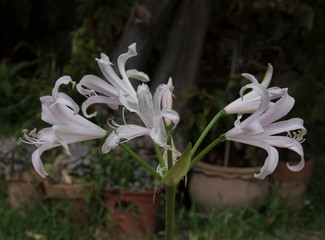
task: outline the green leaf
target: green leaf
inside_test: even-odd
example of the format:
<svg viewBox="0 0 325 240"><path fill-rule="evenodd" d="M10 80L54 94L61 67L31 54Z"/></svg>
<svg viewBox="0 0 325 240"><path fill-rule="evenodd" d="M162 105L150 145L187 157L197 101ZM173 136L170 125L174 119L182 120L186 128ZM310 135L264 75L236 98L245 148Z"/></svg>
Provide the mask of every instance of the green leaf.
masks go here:
<svg viewBox="0 0 325 240"><path fill-rule="evenodd" d="M179 183L179 182L188 172L191 160L191 152L192 146L190 142L182 154L177 161L173 166L163 178L161 182L162 182L162 184L168 187L175 186Z"/></svg>

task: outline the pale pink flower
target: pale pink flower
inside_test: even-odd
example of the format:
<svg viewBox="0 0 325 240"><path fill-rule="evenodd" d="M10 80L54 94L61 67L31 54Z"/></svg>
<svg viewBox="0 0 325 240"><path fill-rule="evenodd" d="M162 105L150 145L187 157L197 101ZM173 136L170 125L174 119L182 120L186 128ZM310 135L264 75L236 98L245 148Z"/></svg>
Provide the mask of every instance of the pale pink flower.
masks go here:
<svg viewBox="0 0 325 240"><path fill-rule="evenodd" d="M260 97L259 108L250 116L241 122L241 116L236 120L234 128L230 130L226 133L226 139L259 147L264 149L267 151L268 155L262 168L261 169L259 174L255 174L256 179L257 178L263 179L274 171L278 163L279 156L275 147L287 148L299 154L301 158L299 164L294 166L288 165L288 168L293 171L300 171L304 166L304 153L301 143L306 132L302 119L296 118L276 122L288 113L292 108L294 104L294 99L286 92L279 100L274 103L270 102L270 95L266 87L253 81L248 87L253 89ZM283 133L287 132L287 136L283 135Z"/></svg>
<svg viewBox="0 0 325 240"><path fill-rule="evenodd" d="M120 76L117 75L111 65L109 57L102 53L100 59L96 59L100 69L106 80L102 79L93 75L85 75L77 85L77 89L80 93L88 98L82 105L82 110L84 115L89 118L95 116L96 112L88 115L86 111L89 106L95 103L104 103L116 110L120 104L124 106L130 111L133 112L137 111L138 100L137 99L137 94L132 85L129 79L130 78L136 79L145 82L149 81L149 77L144 73L133 69L125 71L125 67L126 61L130 58L137 55L136 50L136 44L134 43L128 47L128 52L119 56L117 62Z"/></svg>
<svg viewBox="0 0 325 240"><path fill-rule="evenodd" d="M227 114L239 114L252 113L256 111L260 107L261 99L260 95L254 90L244 95L245 90L249 88L249 85L241 89L240 94L241 97L237 99L229 104L224 108ZM287 91L287 89L282 89L278 87L274 87L268 88L272 77L273 72L273 68L271 64L268 64L268 68L262 81L260 85L267 89L270 101L282 97ZM253 83L258 83L258 80L254 76L250 74L245 73L241 75Z"/></svg>
<svg viewBox="0 0 325 240"><path fill-rule="evenodd" d="M167 108L161 108L163 94L172 87L165 84L158 85L155 93L153 97L146 84L141 84L138 88L137 92L138 106L136 110L137 115L141 118L145 126L141 126L133 124L120 125L114 122L113 122L112 126L114 129L113 131L106 140L105 144L103 147L103 152L106 153L112 149L116 148L122 139L124 139L124 142L128 141L136 137L145 136L145 135L150 136L155 143L160 146L166 149L171 149L171 146L167 146L167 136L163 118L168 118L175 126L179 121L179 116L177 112L171 109Z"/></svg>
<svg viewBox="0 0 325 240"><path fill-rule="evenodd" d="M34 130L27 134L27 130L23 130L25 139L21 139L24 143L33 144L38 148L32 155L32 164L40 176L45 177L48 175L44 170L42 162L40 158L41 154L45 151L61 145L69 152L68 144L78 142L94 139L102 138L106 136L106 131L78 114L79 109L77 105L70 97L63 93L58 92L58 89L61 84L67 84L73 81L68 77L61 77L57 82L52 92L52 96L45 96L40 98L42 105L42 119L46 122L52 125L52 127L45 128L37 132Z"/></svg>

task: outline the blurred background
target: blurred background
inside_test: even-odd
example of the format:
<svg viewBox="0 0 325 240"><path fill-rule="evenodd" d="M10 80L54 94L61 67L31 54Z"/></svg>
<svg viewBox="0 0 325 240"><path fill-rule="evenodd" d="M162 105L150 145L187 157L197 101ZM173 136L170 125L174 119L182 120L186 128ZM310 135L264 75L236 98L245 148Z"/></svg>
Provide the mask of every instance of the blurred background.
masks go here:
<svg viewBox="0 0 325 240"><path fill-rule="evenodd" d="M246 82L240 75L244 72L251 73L261 80L269 62L275 67L271 86L289 87L289 93L297 102L287 118L298 117L304 119L308 132L304 143L305 155L314 159L318 169L324 169L325 124L325 76L324 72L325 54L325 2L321 0L253 0L212 1L180 0L152 1L146 0L133 1L93 0L41 0L0 0L0 136L5 138L21 136L21 129L41 128L47 126L40 120L40 104L39 97L50 94L55 82L60 76L69 75L76 83L86 74L101 75L95 59L105 52L115 64L118 55L125 52L131 43L136 42L138 55L128 61L127 68L135 68L148 74L151 79L149 85L153 90L161 83L166 83L169 77L173 78L175 89L175 107L181 115L181 122L175 134L185 141L194 141L212 117L229 102L238 97L238 91ZM214 131L222 133L232 127L233 120L222 122L214 128L207 141L215 139ZM324 197L324 178L316 176L312 193ZM244 151L246 156L253 156L245 153L251 151L238 146L233 146L238 152ZM74 90L70 92L80 102L84 100ZM209 158L215 158L216 150ZM235 165L242 165L237 162L229 163ZM322 239L320 238L300 238L304 239ZM103 121L99 115L97 121ZM216 163L223 161L217 158Z"/></svg>

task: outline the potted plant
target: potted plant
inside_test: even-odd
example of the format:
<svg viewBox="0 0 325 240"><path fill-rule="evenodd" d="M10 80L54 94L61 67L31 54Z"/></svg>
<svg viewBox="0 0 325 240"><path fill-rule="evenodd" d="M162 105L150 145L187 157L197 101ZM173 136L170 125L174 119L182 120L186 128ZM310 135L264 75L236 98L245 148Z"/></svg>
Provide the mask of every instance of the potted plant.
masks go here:
<svg viewBox="0 0 325 240"><path fill-rule="evenodd" d="M128 236L128 239L136 239L154 233L156 228L157 213L161 190L156 186L154 177L134 160L125 152L118 152L116 151L109 154L102 155L97 168L97 173L100 177L103 184L104 200L106 208L107 224L110 229L117 239L124 239Z"/></svg>
<svg viewBox="0 0 325 240"><path fill-rule="evenodd" d="M41 179L38 174L36 174L34 170L30 168L31 166L31 153L35 150L34 146L24 144L20 141L13 137L6 138L0 138L0 160L2 164L2 168L7 184L9 201L11 207L18 207L22 205L31 206L35 203L41 204L42 200L43 190L41 184Z"/></svg>
<svg viewBox="0 0 325 240"><path fill-rule="evenodd" d="M91 154L91 146L84 144L75 144L70 146L70 155L66 154L58 155L52 163L48 163L44 165L45 170L50 174L44 181L45 192L50 199L53 206L57 207L61 207L68 204L70 208L70 212L74 219L80 220L84 217L90 197L94 190L95 185L93 181L93 166L95 159L95 155Z"/></svg>

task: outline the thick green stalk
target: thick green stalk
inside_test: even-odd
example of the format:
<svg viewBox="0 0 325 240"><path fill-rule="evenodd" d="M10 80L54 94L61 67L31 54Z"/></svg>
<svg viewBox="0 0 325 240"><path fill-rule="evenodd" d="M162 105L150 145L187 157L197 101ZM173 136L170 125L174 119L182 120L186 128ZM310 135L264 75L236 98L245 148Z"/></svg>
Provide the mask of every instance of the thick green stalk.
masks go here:
<svg viewBox="0 0 325 240"><path fill-rule="evenodd" d="M176 190L177 186L173 186L171 187L167 187L165 188L166 190L165 196L166 200L166 217L165 222L165 240L173 240L174 238L174 230L175 210L175 206Z"/></svg>
<svg viewBox="0 0 325 240"><path fill-rule="evenodd" d="M202 158L214 147L219 143L225 141L226 139L226 138L225 134L221 134L223 135L220 135L217 139L212 142L204 149L192 160L190 165L189 170Z"/></svg>
<svg viewBox="0 0 325 240"><path fill-rule="evenodd" d="M192 149L191 154L193 156L203 140L209 131L217 121L220 117L222 117L226 115L226 111L223 109L221 110L220 110L210 122L202 133L201 135L195 144Z"/></svg>
<svg viewBox="0 0 325 240"><path fill-rule="evenodd" d="M161 181L162 177L159 173L157 173L155 169L154 169L138 155L131 149L126 145L122 143L120 143L119 146L124 150L132 157L136 160L146 169L155 177L160 181Z"/></svg>

